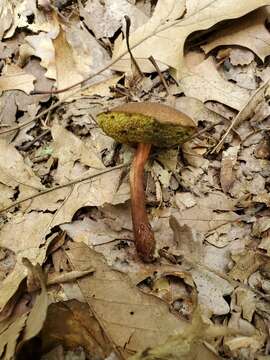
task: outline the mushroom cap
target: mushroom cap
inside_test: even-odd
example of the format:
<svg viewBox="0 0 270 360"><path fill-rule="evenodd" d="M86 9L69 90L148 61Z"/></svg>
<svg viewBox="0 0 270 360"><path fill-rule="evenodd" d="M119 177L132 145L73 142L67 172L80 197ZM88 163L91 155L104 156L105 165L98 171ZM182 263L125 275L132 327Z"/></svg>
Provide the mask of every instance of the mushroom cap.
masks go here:
<svg viewBox="0 0 270 360"><path fill-rule="evenodd" d="M189 136L195 132L196 126L191 118L179 111L171 107L159 103L145 102L140 103L136 102L131 102L126 104L116 107L107 112L104 112L98 115L98 123L105 133L120 143L127 143L131 144L140 143L146 143L161 147L168 147L183 143Z"/></svg>

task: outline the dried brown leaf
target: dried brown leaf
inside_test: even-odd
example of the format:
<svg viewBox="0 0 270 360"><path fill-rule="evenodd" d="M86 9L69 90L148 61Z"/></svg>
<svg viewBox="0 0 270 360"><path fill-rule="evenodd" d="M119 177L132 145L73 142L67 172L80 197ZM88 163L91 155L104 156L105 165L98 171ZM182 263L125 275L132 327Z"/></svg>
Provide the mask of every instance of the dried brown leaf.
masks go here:
<svg viewBox="0 0 270 360"><path fill-rule="evenodd" d="M85 245L76 243L66 252L74 268L78 270L82 270L90 266L95 267L96 271L93 276L77 281L83 294L104 331L107 336L111 339L112 344L118 348L121 353L126 355L143 349L149 346L153 346L161 343L165 341L170 333L176 331L182 331L186 328L187 323L180 320L170 313L166 304L157 298L144 294L137 289L133 287L128 277L122 273L110 269L102 256L96 253Z"/></svg>
<svg viewBox="0 0 270 360"><path fill-rule="evenodd" d="M239 146L233 146L228 149L222 153L221 169L220 174L220 179L222 190L226 193L229 191L235 179L235 176L233 172L233 169L237 161L237 157L239 149Z"/></svg>

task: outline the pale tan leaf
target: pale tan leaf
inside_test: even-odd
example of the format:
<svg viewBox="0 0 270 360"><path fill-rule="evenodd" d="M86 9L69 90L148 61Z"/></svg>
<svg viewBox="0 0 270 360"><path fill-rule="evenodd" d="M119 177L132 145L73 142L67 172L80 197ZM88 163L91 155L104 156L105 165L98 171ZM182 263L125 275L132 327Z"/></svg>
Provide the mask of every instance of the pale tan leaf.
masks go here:
<svg viewBox="0 0 270 360"><path fill-rule="evenodd" d="M25 325L25 323L27 318L27 314L24 314L21 316L8 326L4 331L0 333L0 356L2 357L4 353L4 358L2 358L6 360L10 360L14 359L15 350L16 350L17 341Z"/></svg>
<svg viewBox="0 0 270 360"><path fill-rule="evenodd" d="M174 239L177 244L177 248L180 252L180 253L187 262L192 264L192 268L190 272L198 290L198 303L212 313L219 315L225 314L229 312L230 308L224 299L224 295L228 295L232 293L233 289L232 285L228 281L224 279L200 265L203 261L203 248L202 244L203 240L202 234L194 229L186 225L181 226L175 217L170 217L170 224L174 233Z"/></svg>
<svg viewBox="0 0 270 360"><path fill-rule="evenodd" d="M54 47L53 42L49 34L42 32L38 33L40 34L26 36L25 39L26 43L21 46L20 51L20 56L24 61L33 55L41 59L40 65L44 67L47 71L44 75L50 79L56 79L55 56L55 51Z"/></svg>
<svg viewBox="0 0 270 360"><path fill-rule="evenodd" d="M266 0L241 0L236 3L232 0L223 1L219 0L212 1L208 0L198 1L200 0L187 1L187 12L183 18L179 19L180 14L174 12L174 9L184 9L185 3L182 1L182 8L178 1L168 0L165 5L164 0L160 0L157 5L154 13L151 19L144 25L131 34L130 39L130 45L134 47L133 54L144 71L150 71L154 70L147 64L147 60L151 55L161 64L169 66L177 70L177 78L180 79L185 73L185 68L183 58L183 49L186 38L193 32L207 29L224 20L237 18L265 5L269 5L270 2ZM129 55L125 55L113 68L121 71L128 71L130 67L130 59ZM113 55L114 59L126 51L126 44L124 40L118 42ZM166 11L160 11L161 3Z"/></svg>
<svg viewBox="0 0 270 360"><path fill-rule="evenodd" d="M22 261L24 265L28 270L28 276L31 275L36 277L39 282L41 290L35 299L35 302L28 315L25 325L25 327L22 338L20 340L19 347L34 337L39 333L42 328L46 318L47 310L49 301L45 283L45 278L42 272L41 266L38 263L36 266L32 265L30 261L26 257Z"/></svg>
<svg viewBox="0 0 270 360"><path fill-rule="evenodd" d="M257 299L255 293L248 289L238 287L235 292L237 303L237 305L241 307L242 308L243 318L250 322L252 321L253 315L256 309L256 303Z"/></svg>
<svg viewBox="0 0 270 360"><path fill-rule="evenodd" d="M84 7L80 4L80 14L84 19L85 23L87 24L88 28L92 30L97 38L112 37L115 33L121 26L125 15L129 16L131 20L131 31L133 31L144 24L148 19L148 17L134 5L130 3L126 0L107 0L102 3L98 0L91 0L87 1Z"/></svg>
<svg viewBox="0 0 270 360"><path fill-rule="evenodd" d="M79 168L76 173L76 168L75 163L79 161L82 167L85 166L96 169L104 169L104 165L95 150L95 149L90 146L85 145L77 136L60 125L54 124L51 129L53 140L53 156L58 159L58 164L57 171L55 177L58 183L65 183L67 179L72 180L82 174L81 174Z"/></svg>
<svg viewBox="0 0 270 360"><path fill-rule="evenodd" d="M230 307L226 301L225 302L224 296L231 294L233 290L233 286L226 280L218 276L214 273L207 270L203 267L199 266L191 271L192 277L197 287L198 291L198 300L201 305L212 313L217 315L221 315L226 314L230 312Z"/></svg>
<svg viewBox="0 0 270 360"><path fill-rule="evenodd" d="M23 185L35 188L40 190L43 188L41 184L40 180L34 173L30 166L25 163L23 158L21 154L17 151L13 145L7 143L4 139L0 139L0 182L6 185L14 188L19 185Z"/></svg>
<svg viewBox="0 0 270 360"><path fill-rule="evenodd" d="M196 124L200 121L206 121L210 123L211 124L215 124L224 120L225 119L216 112L212 111L205 106L202 101L199 100L195 98L183 96L176 98L176 102L175 107L189 116L194 120ZM178 87L177 91L181 91L182 90Z"/></svg>
<svg viewBox="0 0 270 360"><path fill-rule="evenodd" d="M30 166L25 163L23 158L13 145L7 143L7 141L3 139L0 139L0 177L1 187L6 190L1 192L0 201L3 206L7 206L10 202L11 196L17 187L19 191L19 199L33 194L38 190L43 189L40 179L36 176Z"/></svg>
<svg viewBox="0 0 270 360"><path fill-rule="evenodd" d="M34 76L27 73L16 65L10 65L5 68L5 69L2 76L0 78L0 93L4 91L18 89L16 90L21 90L29 94L33 89L34 91L34 84L33 84L36 78Z"/></svg>
<svg viewBox="0 0 270 360"><path fill-rule="evenodd" d="M202 340L236 333L229 328L212 324L210 321L204 321L201 309L198 307L194 313L192 322L184 333L173 335L170 336L166 342L153 348L149 348L131 357L130 360L155 360L159 359L179 360L221 360L221 357L218 356L214 348Z"/></svg>
<svg viewBox="0 0 270 360"><path fill-rule="evenodd" d="M56 39L53 40L53 44L55 49L55 63L58 89L62 89L81 81L93 73L99 68L109 62L109 57L106 51L101 47L93 36L87 31L76 23L65 29L65 31L61 29ZM94 78L94 82L99 82L111 77L111 71L107 70L100 75ZM59 95L60 99L64 97L66 98L68 93L72 94L74 89Z"/></svg>
<svg viewBox="0 0 270 360"><path fill-rule="evenodd" d="M14 216L12 220L3 226L0 232L0 246L10 249L16 254L16 264L13 270L4 280L1 286L0 311L1 311L8 301L15 293L20 283L26 277L26 269L22 262L22 257L27 257L33 264L42 263L45 257L47 247L49 243L49 239L45 240L45 236L50 227L51 222L53 218L52 214L37 213L33 212L23 216L22 215Z"/></svg>
<svg viewBox="0 0 270 360"><path fill-rule="evenodd" d="M71 46L69 44L66 39L66 34L61 28L58 35L53 41L55 52L55 65L56 69L57 85L58 89L63 89L67 87L83 80L83 76L76 70L76 66L73 55ZM67 94L71 94L74 90L74 89L64 94L60 94L60 99L67 96Z"/></svg>
<svg viewBox="0 0 270 360"><path fill-rule="evenodd" d="M219 46L226 45L237 45L245 47L251 50L264 61L265 57L270 54L270 35L265 25L265 22L269 16L269 12L268 8L262 8L246 16L233 24L215 33L214 37L209 39L206 45L201 46L206 53L208 53L213 49Z"/></svg>
<svg viewBox="0 0 270 360"><path fill-rule="evenodd" d="M33 0L22 0L20 1L14 1L13 4L14 8L13 13L13 21L12 25L6 33L4 38L9 38L13 36L17 28L26 28L36 33L44 31L45 32L56 33L58 26L57 14L53 11L51 11L49 17L46 12L41 9L38 9L37 5L37 1ZM28 22L28 17L32 15L33 17L33 22Z"/></svg>
<svg viewBox="0 0 270 360"><path fill-rule="evenodd" d="M255 272L260 266L266 262L266 259L258 253L253 252L255 251L250 250L246 250L238 254L232 255L232 259L233 259L235 263L234 267L230 270L229 274L233 279L237 280L244 281L249 278L249 276Z"/></svg>
<svg viewBox="0 0 270 360"><path fill-rule="evenodd" d="M203 197L196 197L194 200L196 201L196 205L189 207L185 209L181 206L178 212L173 213L180 225L182 226L185 224L194 230L196 230L201 233L208 232L215 229L220 226L232 221L237 220L239 216L234 212L233 212L235 201L230 198L221 192L213 192ZM178 201L180 203L180 195Z"/></svg>
<svg viewBox="0 0 270 360"><path fill-rule="evenodd" d="M254 59L254 53L247 49L243 48L234 48L230 49L230 61L233 66L238 66L238 65L242 66L250 64Z"/></svg>
<svg viewBox="0 0 270 360"><path fill-rule="evenodd" d="M74 99L78 98L76 97L87 96L98 95L103 97L110 96L112 95L111 88L114 88L118 82L122 77L123 76L114 75L108 79L96 83L90 86L86 89L82 90L80 94L77 95L79 96L74 95Z"/></svg>
<svg viewBox="0 0 270 360"><path fill-rule="evenodd" d="M13 18L13 11L11 2L8 0L2 0L0 4L0 40L2 40L3 36L8 29L9 29L12 24Z"/></svg>
<svg viewBox="0 0 270 360"><path fill-rule="evenodd" d="M213 58L210 57L198 65L189 70L182 79L180 85L180 89L184 92L186 96L195 98L204 102L211 100L217 101L221 103L229 106L234 109L239 110L249 101L249 92L245 89L241 88L235 84L229 82L222 78L217 69L216 64Z"/></svg>

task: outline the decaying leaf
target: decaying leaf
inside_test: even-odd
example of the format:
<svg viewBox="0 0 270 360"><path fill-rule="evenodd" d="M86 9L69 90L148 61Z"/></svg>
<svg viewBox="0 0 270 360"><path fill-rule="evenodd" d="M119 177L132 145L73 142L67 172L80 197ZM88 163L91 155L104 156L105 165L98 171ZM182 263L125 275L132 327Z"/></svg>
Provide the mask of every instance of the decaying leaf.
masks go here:
<svg viewBox="0 0 270 360"><path fill-rule="evenodd" d="M161 359L180 360L187 360L191 359L198 360L216 360L221 359L211 347L206 345L206 343L202 341L204 340L236 332L235 331L225 327L213 325L209 322L204 322L200 312L200 308L198 308L195 313L191 325L186 329L185 333L172 336L162 345L147 349L132 357L131 360L157 360Z"/></svg>
<svg viewBox="0 0 270 360"><path fill-rule="evenodd" d="M4 331L1 331L0 336L0 354L1 358L4 354L6 360L10 360L15 357L14 356L16 349L17 341L20 334L23 330L27 318L27 314L24 314L12 323L10 323Z"/></svg>
<svg viewBox="0 0 270 360"><path fill-rule="evenodd" d="M96 253L84 244L77 243L71 245L70 249L66 252L74 269L85 269L85 267L93 266L96 270L93 276L77 281L85 298L107 336L111 339L112 344L118 348L121 353L130 354L147 347L156 345L165 341L170 333L177 331L183 331L188 324L171 314L166 304L157 298L144 294L138 289L134 288L127 276L122 273L110 269L102 256Z"/></svg>
<svg viewBox="0 0 270 360"><path fill-rule="evenodd" d="M113 350L108 339L107 339L94 315L87 304L74 300L69 301L54 303L48 307L48 314L43 328L41 334L43 352L46 353L54 346L61 344L66 348L72 348L83 347L91 356L99 358L106 358Z"/></svg>
<svg viewBox="0 0 270 360"><path fill-rule="evenodd" d="M43 188L39 178L36 176L30 166L25 163L23 158L20 153L16 150L14 146L10 144L4 139L0 139L0 180L2 187L6 189L6 191L1 193L2 197L2 205L5 206L9 204L11 198L10 194L14 192L16 189L19 190L19 197L25 197L30 195Z"/></svg>
<svg viewBox="0 0 270 360"><path fill-rule="evenodd" d="M239 146L233 146L235 147L231 147L225 151L223 151L222 156L221 166L220 179L222 189L225 193L229 191L233 183L235 178L234 179L233 167L235 166L237 159L237 155L239 150Z"/></svg>
<svg viewBox="0 0 270 360"><path fill-rule="evenodd" d="M229 275L234 279L237 280L244 281L249 278L249 276L255 272L261 265L265 263L266 259L258 253L255 252L251 250L247 250L243 252L238 254L232 255L232 258L235 262L235 264L231 271L230 269Z"/></svg>
<svg viewBox="0 0 270 360"><path fill-rule="evenodd" d="M239 110L245 105L249 98L249 92L245 89L241 88L235 84L229 82L222 78L217 69L216 63L212 57L208 58L193 68L188 70L182 79L180 84L180 88L186 96L195 98L203 102L213 100L229 106L234 109Z"/></svg>
<svg viewBox="0 0 270 360"><path fill-rule="evenodd" d="M10 27L12 23L12 17L13 13L12 4L11 2L7 0L3 0L0 4L0 40L2 40L3 36L5 33Z"/></svg>
<svg viewBox="0 0 270 360"><path fill-rule="evenodd" d="M39 333L45 320L48 304L48 298L43 275L41 269L38 264L35 268L27 258L24 258L23 263L27 265L28 271L33 272L40 282L41 292L35 298L33 307L29 311L22 314L18 317L14 316L2 323L1 324L2 327L0 331L0 355L5 359L14 359L15 353L21 352L22 353L27 342Z"/></svg>
<svg viewBox="0 0 270 360"><path fill-rule="evenodd" d="M54 217L50 214L37 213L33 212L25 216L19 215L13 218L13 220L3 226L0 232L0 246L10 249L17 255L15 268L4 280L1 286L0 309L1 312L6 304L15 293L22 280L26 277L26 269L22 262L22 258L26 257L34 264L38 263L42 264L46 255L46 251L49 241L45 241L45 236L50 228L50 224L53 218Z"/></svg>

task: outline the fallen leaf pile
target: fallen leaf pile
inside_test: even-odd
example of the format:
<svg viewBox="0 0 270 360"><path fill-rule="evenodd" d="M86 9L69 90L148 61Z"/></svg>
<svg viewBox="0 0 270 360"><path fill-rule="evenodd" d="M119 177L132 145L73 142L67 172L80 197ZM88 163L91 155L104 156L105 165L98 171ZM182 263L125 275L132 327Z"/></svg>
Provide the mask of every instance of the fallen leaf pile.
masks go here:
<svg viewBox="0 0 270 360"><path fill-rule="evenodd" d="M86 0L82 1L52 0L1 0L0 5L0 359L105 359L110 360L135 359L216 360L220 359L269 360L270 292L270 136L269 80L270 76L270 0ZM155 263L144 264L135 251L130 210L129 170L134 153L134 147L117 143L102 132L97 123L98 113L131 101L164 103L181 111L193 119L199 131L180 147L153 150L145 172L146 205L156 241Z"/></svg>

